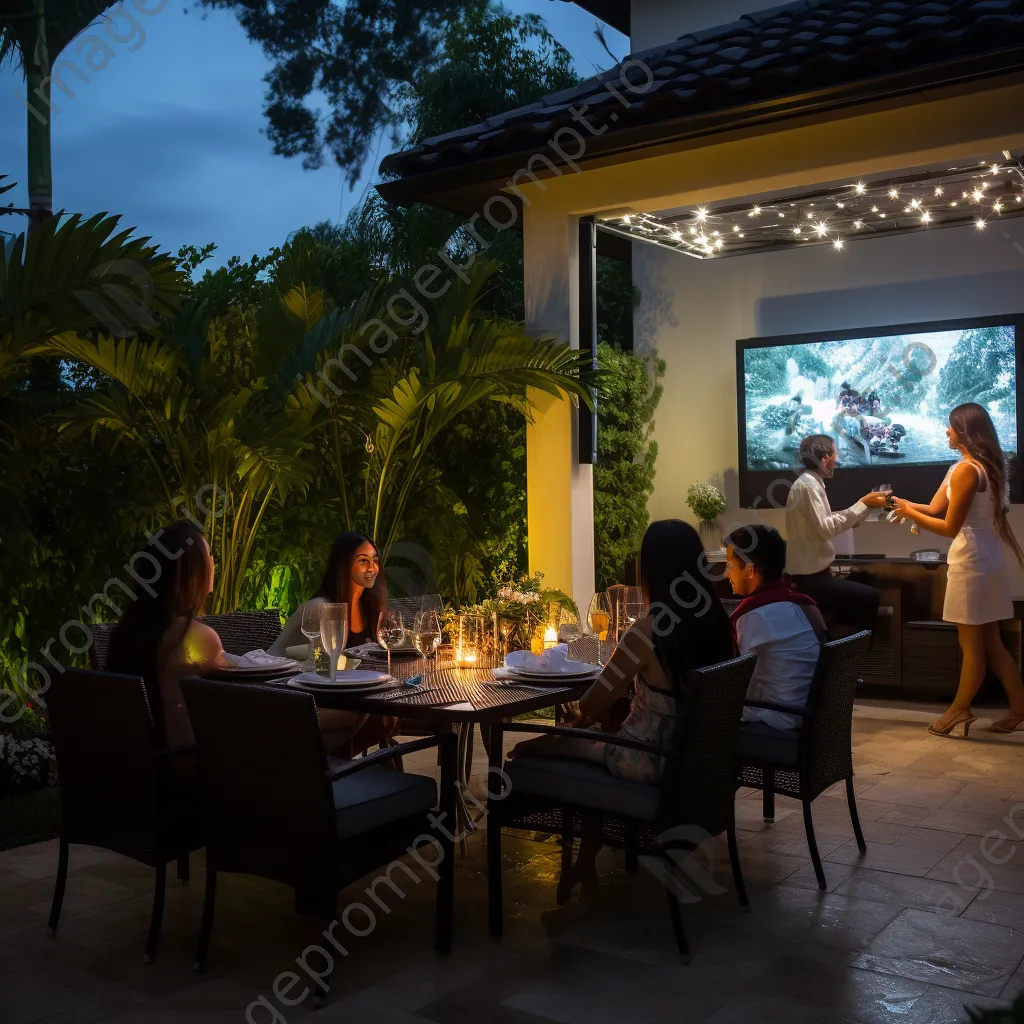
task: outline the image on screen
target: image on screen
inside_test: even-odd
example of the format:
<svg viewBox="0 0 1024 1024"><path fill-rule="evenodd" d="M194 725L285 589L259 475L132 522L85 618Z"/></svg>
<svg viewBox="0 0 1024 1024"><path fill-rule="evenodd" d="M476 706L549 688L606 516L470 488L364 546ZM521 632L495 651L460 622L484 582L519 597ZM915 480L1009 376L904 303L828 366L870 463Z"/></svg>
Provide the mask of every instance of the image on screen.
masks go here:
<svg viewBox="0 0 1024 1024"><path fill-rule="evenodd" d="M904 465L944 465L958 460L958 454L949 447L945 432L951 408L968 401L982 404L993 418L1004 453L1017 452L1015 327L1003 325L922 333L746 348L743 353L745 382L746 468L751 471L794 469L799 463L797 453L801 439L812 434L828 434L838 442L841 467L870 467L889 462Z"/></svg>

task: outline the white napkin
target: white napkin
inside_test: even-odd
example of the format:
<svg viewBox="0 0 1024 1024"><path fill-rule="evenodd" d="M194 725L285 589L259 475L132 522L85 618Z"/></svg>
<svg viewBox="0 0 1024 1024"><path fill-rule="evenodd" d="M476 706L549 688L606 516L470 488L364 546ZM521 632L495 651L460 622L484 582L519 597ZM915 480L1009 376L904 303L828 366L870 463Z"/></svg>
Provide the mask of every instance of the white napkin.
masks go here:
<svg viewBox="0 0 1024 1024"><path fill-rule="evenodd" d="M253 650L241 656L234 655L224 652L224 658L231 664L238 668L249 669L280 669L293 667L297 664L293 659L289 658L269 655L265 650Z"/></svg>
<svg viewBox="0 0 1024 1024"><path fill-rule="evenodd" d="M505 664L512 668L525 668L555 672L565 671L566 666L569 662L567 644L559 644L552 648L544 651L541 655L535 655L530 651L525 650L509 652L505 658Z"/></svg>
<svg viewBox="0 0 1024 1024"><path fill-rule="evenodd" d="M351 653L361 658L366 658L387 653L378 643L368 642L357 647L347 648Z"/></svg>

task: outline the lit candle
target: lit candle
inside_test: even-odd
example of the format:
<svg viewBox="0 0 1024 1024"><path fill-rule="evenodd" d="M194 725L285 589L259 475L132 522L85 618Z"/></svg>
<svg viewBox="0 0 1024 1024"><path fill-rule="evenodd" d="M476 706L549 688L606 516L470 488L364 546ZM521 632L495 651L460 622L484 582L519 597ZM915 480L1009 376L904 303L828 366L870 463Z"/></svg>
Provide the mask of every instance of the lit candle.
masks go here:
<svg viewBox="0 0 1024 1024"><path fill-rule="evenodd" d="M478 653L475 649L459 649L456 655L456 662L459 667L473 667L476 663L478 659Z"/></svg>
<svg viewBox="0 0 1024 1024"><path fill-rule="evenodd" d="M558 642L558 634L556 629L552 626L548 626L545 631L544 636L544 649L550 649L556 646Z"/></svg>

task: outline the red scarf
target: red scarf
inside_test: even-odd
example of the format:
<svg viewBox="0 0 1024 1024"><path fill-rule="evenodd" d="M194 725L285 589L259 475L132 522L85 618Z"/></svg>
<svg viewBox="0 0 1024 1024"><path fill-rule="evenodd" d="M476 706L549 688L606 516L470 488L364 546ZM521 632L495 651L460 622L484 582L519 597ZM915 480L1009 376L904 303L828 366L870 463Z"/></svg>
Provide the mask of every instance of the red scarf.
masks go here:
<svg viewBox="0 0 1024 1024"><path fill-rule="evenodd" d="M730 616L730 622L735 636L737 623L742 616L755 609L774 603L789 602L804 606L817 608L816 602L810 597L796 590L792 584L784 578L764 583L752 593L743 599Z"/></svg>

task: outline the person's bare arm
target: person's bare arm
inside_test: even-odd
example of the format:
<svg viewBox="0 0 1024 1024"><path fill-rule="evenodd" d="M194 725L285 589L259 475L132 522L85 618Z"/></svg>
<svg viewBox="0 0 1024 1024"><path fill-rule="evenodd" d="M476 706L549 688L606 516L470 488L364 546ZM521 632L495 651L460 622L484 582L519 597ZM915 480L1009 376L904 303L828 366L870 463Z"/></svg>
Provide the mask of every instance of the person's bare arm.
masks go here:
<svg viewBox="0 0 1024 1024"><path fill-rule="evenodd" d="M653 644L649 634L651 626L650 620L645 619L631 628L624 634L600 676L580 700L580 710L583 715L597 721L604 721L615 702L626 694L635 677L647 668L653 657Z"/></svg>
<svg viewBox="0 0 1024 1024"><path fill-rule="evenodd" d="M947 482L945 478L931 500L929 504L909 502L905 502L906 507L930 517L943 517L949 506L949 500L947 494Z"/></svg>
<svg viewBox="0 0 1024 1024"><path fill-rule="evenodd" d="M944 517L929 515L915 507L911 503L898 499L894 502L897 514L912 521L922 528L943 537L952 538L959 533L963 525L971 501L979 486L979 476L973 466L966 463L961 463L955 467L950 478L950 497Z"/></svg>

